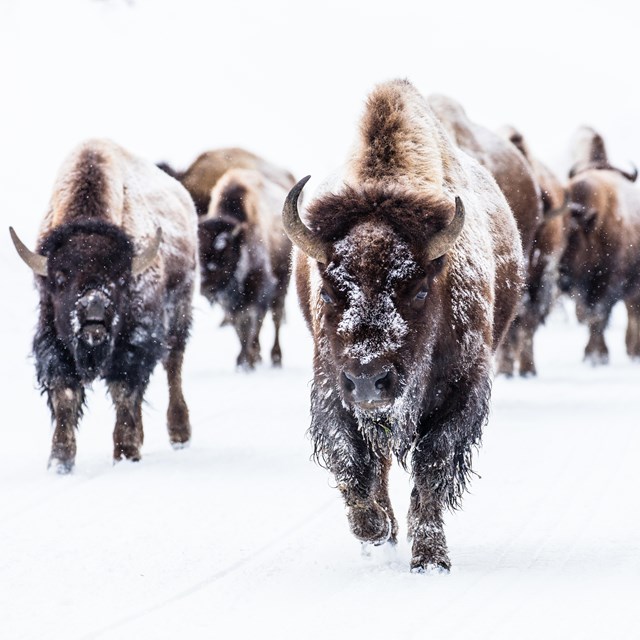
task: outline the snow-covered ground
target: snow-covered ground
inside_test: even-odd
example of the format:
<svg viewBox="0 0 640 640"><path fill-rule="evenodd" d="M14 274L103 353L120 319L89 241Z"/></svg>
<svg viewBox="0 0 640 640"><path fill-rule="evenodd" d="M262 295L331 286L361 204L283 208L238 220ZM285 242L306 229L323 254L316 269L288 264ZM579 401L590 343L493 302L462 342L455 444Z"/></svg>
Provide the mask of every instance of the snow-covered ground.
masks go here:
<svg viewBox="0 0 640 640"><path fill-rule="evenodd" d="M35 385L33 363L27 358L36 315L31 275L15 254L7 236L0 243L1 442L0 453L0 639L250 638L619 639L640 638L640 516L637 497L640 486L640 365L629 362L624 352L625 310L617 308L608 335L612 364L595 369L580 362L587 332L575 322L570 303L558 308L538 336L538 379L495 381L491 419L475 466L479 474L460 512L448 516L446 528L453 567L450 576L410 575L404 522L411 480L400 468L393 471L391 493L402 528L397 549L377 548L366 558L349 532L340 498L328 474L311 462L307 431L311 345L292 291L282 338L284 368L245 374L235 372L236 339L231 328L219 328L221 315L196 296L195 324L185 363L185 392L192 416L193 440L189 450L171 450L164 423L167 395L161 368L154 375L144 410L145 438L142 462L111 465L113 414L102 384L95 384L79 434L76 473L66 478L45 471L50 443L49 412ZM0 204L6 225L12 224L27 242L33 238L59 164L69 149L86 136L108 135L144 156L184 166L202 149L239 143L316 180L343 159L363 98L374 82L398 75L410 77L422 90L449 93L463 102L473 118L493 128L508 121L521 126L542 158L561 168L572 129L585 122L604 130L620 163L640 156L640 131L628 127L640 110L629 43L635 24L622 13L608 25L593 2L569 3L563 15L556 3L539 2L515 16L500 2L453 5L436 18L428 3L346 3L331 0L301 12L299 2L223 3L64 0L58 3L4 0L0 6L0 133ZM607 26L607 47L589 48L591 31ZM269 345L270 325L261 342Z"/></svg>

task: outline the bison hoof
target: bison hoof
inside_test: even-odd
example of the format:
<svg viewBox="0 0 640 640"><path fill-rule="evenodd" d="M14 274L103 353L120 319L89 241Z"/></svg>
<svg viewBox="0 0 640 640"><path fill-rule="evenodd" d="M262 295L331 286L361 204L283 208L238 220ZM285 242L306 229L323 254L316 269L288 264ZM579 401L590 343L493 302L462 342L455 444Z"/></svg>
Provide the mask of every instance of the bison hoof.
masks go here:
<svg viewBox="0 0 640 640"><path fill-rule="evenodd" d="M527 369L523 369L521 368L519 372L520 377L525 378L532 378L537 376L537 372L536 372L535 368Z"/></svg>
<svg viewBox="0 0 640 640"><path fill-rule="evenodd" d="M607 365L609 362L609 357L608 353L590 352L592 353L585 353L584 361L594 367L602 365Z"/></svg>
<svg viewBox="0 0 640 640"><path fill-rule="evenodd" d="M65 475L69 474L73 471L74 465L74 459L68 460L61 459L53 456L48 461L47 469L51 470L60 475Z"/></svg>
<svg viewBox="0 0 640 640"><path fill-rule="evenodd" d="M438 563L428 562L424 563L419 560L413 559L412 560L410 569L411 573L427 574L432 575L445 575L450 573L450 565L449 561Z"/></svg>
<svg viewBox="0 0 640 640"><path fill-rule="evenodd" d="M392 539L393 533L393 525L391 520L383 509L378 504L370 504L370 505L354 507L349 508L348 518L353 535L362 542L369 543L375 546L381 545Z"/></svg>
<svg viewBox="0 0 640 640"><path fill-rule="evenodd" d="M114 463L116 463L123 459L125 459L134 462L139 462L141 459L141 455L138 447L126 445L122 445L118 446L114 449Z"/></svg>
<svg viewBox="0 0 640 640"><path fill-rule="evenodd" d="M188 438L185 440L171 440L170 443L173 449L176 450L184 449L189 448L190 444L190 440Z"/></svg>

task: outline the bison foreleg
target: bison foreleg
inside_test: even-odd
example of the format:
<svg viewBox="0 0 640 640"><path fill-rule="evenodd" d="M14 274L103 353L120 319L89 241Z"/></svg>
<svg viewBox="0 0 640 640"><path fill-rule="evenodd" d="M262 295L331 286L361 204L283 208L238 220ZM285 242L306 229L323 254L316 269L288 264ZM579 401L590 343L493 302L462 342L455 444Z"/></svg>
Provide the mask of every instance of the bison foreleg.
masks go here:
<svg viewBox="0 0 640 640"><path fill-rule="evenodd" d="M52 446L48 466L54 468L59 473L64 474L68 473L73 469L76 453L76 438L75 433L78 423L84 398L84 389L80 387L61 386L50 389L48 393L50 404L55 422L55 428L52 440Z"/></svg>
<svg viewBox="0 0 640 640"><path fill-rule="evenodd" d="M68 473L73 469L76 453L76 441L75 430L81 415L84 398L84 389L76 372L73 358L56 335L52 307L46 300L41 303L39 327L34 338L33 347L38 381L43 391L47 393L48 402L55 425L49 462L49 467L54 467L58 473Z"/></svg>
<svg viewBox="0 0 640 640"><path fill-rule="evenodd" d="M395 544L397 537L397 523L392 510L389 498L387 482L390 460L374 454L358 430L356 421L341 405L334 390L319 389L315 382L312 392L312 421L310 432L314 445L316 459L333 473L347 508L347 516L353 535L362 542L379 545L389 541Z"/></svg>
<svg viewBox="0 0 640 640"><path fill-rule="evenodd" d="M426 417L420 427L421 436L414 449L412 459L414 486L412 493L408 519L409 536L412 540L411 571L449 570L450 566L443 526L442 512L445 507L455 508L459 505L472 473L472 451L480 444L483 427L488 415L491 384L488 371L489 357L487 353L471 369L471 379L460 379L450 388L447 399L434 413Z"/></svg>
<svg viewBox="0 0 640 640"><path fill-rule="evenodd" d="M113 435L114 445L114 461L118 461L123 458L138 462L141 457L140 449L143 443L143 432L141 407L144 390L132 389L124 382L113 382L108 385L116 411L116 422Z"/></svg>
<svg viewBox="0 0 640 640"><path fill-rule="evenodd" d="M424 487L415 486L412 490L408 520L409 538L412 542L412 556L410 566L412 572L449 571L451 565L444 532L441 503L434 494Z"/></svg>

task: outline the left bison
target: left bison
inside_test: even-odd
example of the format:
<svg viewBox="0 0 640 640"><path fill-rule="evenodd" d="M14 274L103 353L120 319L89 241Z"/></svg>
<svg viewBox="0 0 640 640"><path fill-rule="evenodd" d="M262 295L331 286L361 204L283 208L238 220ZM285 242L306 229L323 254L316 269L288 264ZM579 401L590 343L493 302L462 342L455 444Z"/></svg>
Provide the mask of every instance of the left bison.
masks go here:
<svg viewBox="0 0 640 640"><path fill-rule="evenodd" d="M115 406L114 459L139 460L143 436L141 404L154 365L161 359L167 373L169 388L168 429L171 443L178 448L190 440L189 413L182 392L181 375L183 355L190 328L197 245L196 214L190 195L178 182L154 166L107 140L90 140L78 146L65 161L58 176L48 210L41 225L35 253L28 249L11 228L11 235L18 254L34 272L39 293L39 321L33 344L38 382L47 396L55 426L49 465L66 474L74 467L76 451L75 432L85 399L84 387L96 378L104 378Z"/></svg>

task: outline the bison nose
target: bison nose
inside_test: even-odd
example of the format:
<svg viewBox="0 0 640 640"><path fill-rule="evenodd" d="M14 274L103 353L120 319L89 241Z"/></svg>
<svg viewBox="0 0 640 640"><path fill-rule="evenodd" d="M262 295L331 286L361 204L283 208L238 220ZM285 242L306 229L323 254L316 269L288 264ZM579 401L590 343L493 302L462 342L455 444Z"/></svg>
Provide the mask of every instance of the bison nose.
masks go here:
<svg viewBox="0 0 640 640"><path fill-rule="evenodd" d="M368 409L379 407L390 404L393 399L396 382L396 377L392 370L383 370L367 375L357 375L351 372L343 371L342 378L342 385L347 397L362 408Z"/></svg>
<svg viewBox="0 0 640 640"><path fill-rule="evenodd" d="M85 322L103 322L105 319L106 311L109 301L106 295L99 291L90 291L77 300L82 312L83 318Z"/></svg>

